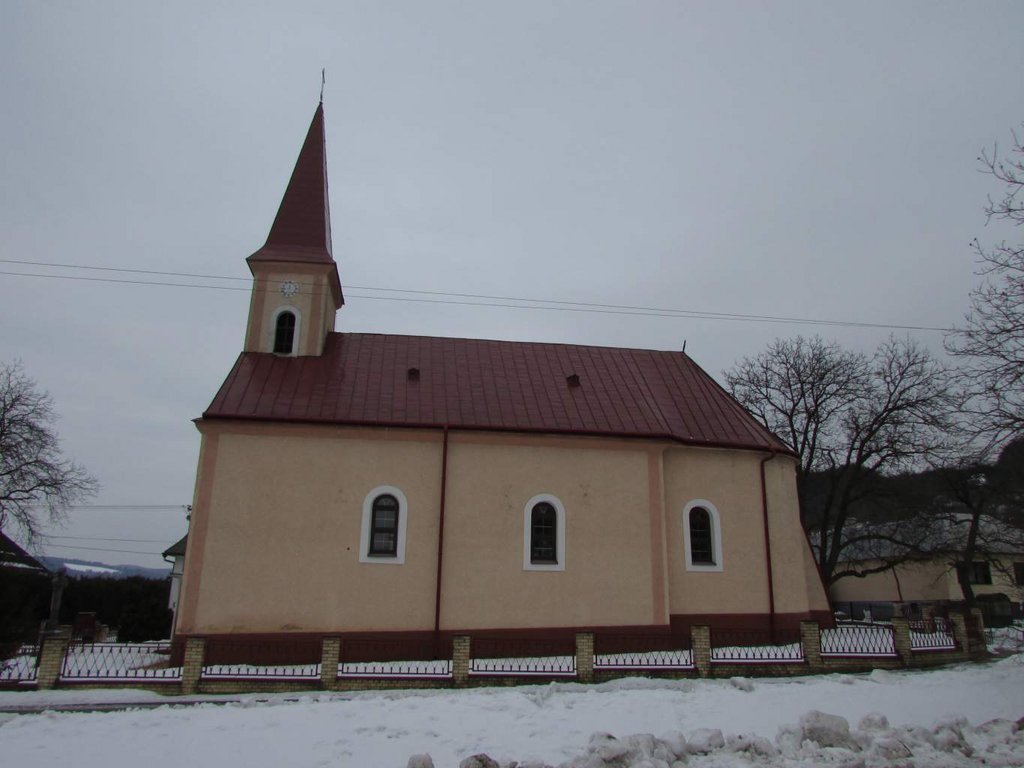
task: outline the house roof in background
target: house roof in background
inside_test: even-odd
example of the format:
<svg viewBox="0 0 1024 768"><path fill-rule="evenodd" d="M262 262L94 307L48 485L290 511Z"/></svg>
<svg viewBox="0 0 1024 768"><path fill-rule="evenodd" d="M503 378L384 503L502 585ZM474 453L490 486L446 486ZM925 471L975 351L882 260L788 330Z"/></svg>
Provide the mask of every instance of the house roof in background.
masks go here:
<svg viewBox="0 0 1024 768"><path fill-rule="evenodd" d="M187 541L188 537L187 534L162 552L162 557L180 556L184 556L186 552Z"/></svg>
<svg viewBox="0 0 1024 768"><path fill-rule="evenodd" d="M47 573L47 569L42 564L6 535L0 532L0 567L32 570Z"/></svg>
<svg viewBox="0 0 1024 768"><path fill-rule="evenodd" d="M756 421L685 353L677 352L559 344L377 334L330 333L321 357L286 357L263 353L242 353L203 418L230 418L334 424L449 428L670 439L687 444L790 452L788 448Z"/></svg>

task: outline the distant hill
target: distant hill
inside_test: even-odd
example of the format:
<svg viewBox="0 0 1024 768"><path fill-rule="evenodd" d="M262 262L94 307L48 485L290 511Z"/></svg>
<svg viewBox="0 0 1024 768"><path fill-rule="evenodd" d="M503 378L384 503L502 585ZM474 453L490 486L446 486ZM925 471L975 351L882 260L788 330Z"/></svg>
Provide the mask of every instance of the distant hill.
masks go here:
<svg viewBox="0 0 1024 768"><path fill-rule="evenodd" d="M52 572L62 567L66 568L69 576L106 576L112 578L125 578L135 576L140 576L144 578L161 580L167 578L170 573L170 567L164 568L149 568L133 565L113 565L92 561L43 556L36 558L41 562Z"/></svg>

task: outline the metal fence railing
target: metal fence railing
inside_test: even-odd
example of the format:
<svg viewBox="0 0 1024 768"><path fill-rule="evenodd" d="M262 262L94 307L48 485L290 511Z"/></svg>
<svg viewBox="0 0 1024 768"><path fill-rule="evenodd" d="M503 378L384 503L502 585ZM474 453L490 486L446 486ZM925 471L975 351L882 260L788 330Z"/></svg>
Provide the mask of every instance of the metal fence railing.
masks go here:
<svg viewBox="0 0 1024 768"><path fill-rule="evenodd" d="M32 683L36 681L39 651L39 646L32 644L13 643L11 644L0 644L0 687L15 687Z"/></svg>
<svg viewBox="0 0 1024 768"><path fill-rule="evenodd" d="M576 674L575 638L560 639L484 636L472 638L469 671L470 675L572 677Z"/></svg>
<svg viewBox="0 0 1024 768"><path fill-rule="evenodd" d="M250 639L208 638L201 675L205 679L251 679L318 680L320 676L321 644L319 638L278 638L262 640Z"/></svg>
<svg viewBox="0 0 1024 768"><path fill-rule="evenodd" d="M824 628L820 630L821 648L821 655L825 657L893 657L897 655L894 635L891 625L879 624L839 623L835 628Z"/></svg>
<svg viewBox="0 0 1024 768"><path fill-rule="evenodd" d="M65 682L84 681L109 681L132 680L163 681L173 682L181 679L181 666L171 666L171 646L170 642L114 643L73 643L68 646L61 669L60 680Z"/></svg>
<svg viewBox="0 0 1024 768"><path fill-rule="evenodd" d="M694 668L689 635L682 637L668 635L596 633L594 637L594 668L604 670L686 670Z"/></svg>
<svg viewBox="0 0 1024 768"><path fill-rule="evenodd" d="M774 631L751 629L713 629L711 633L711 662L716 663L749 663L760 664L783 663L797 663L805 660L798 631Z"/></svg>
<svg viewBox="0 0 1024 768"><path fill-rule="evenodd" d="M450 678L452 674L452 644L450 639L441 641L432 636L410 637L343 638L337 674L341 678Z"/></svg>
<svg viewBox="0 0 1024 768"><path fill-rule="evenodd" d="M951 625L948 620L937 617L933 619L909 622L911 643L912 650L944 650L956 648L956 642Z"/></svg>

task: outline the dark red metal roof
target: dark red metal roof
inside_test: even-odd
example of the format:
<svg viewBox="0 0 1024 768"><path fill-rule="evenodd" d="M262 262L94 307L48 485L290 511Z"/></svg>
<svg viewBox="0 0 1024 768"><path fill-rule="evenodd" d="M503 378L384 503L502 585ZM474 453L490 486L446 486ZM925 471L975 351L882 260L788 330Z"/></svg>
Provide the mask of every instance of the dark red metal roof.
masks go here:
<svg viewBox="0 0 1024 768"><path fill-rule="evenodd" d="M315 112L289 182L264 247L251 256L250 260L279 260L279 256L264 253L270 251L298 252L303 258L295 260L332 262L330 220L328 196L323 105L319 104Z"/></svg>
<svg viewBox="0 0 1024 768"><path fill-rule="evenodd" d="M247 258L250 265L255 262L279 262L328 264L334 267L329 280L336 294L336 307L340 307L344 302L336 265L332 255L331 233L323 106L321 102L316 110L266 242L263 247Z"/></svg>
<svg viewBox="0 0 1024 768"><path fill-rule="evenodd" d="M672 439L689 444L788 451L783 444L759 424L685 353L590 346L375 334L330 333L322 357L284 357L266 353L242 353L203 418L230 418L336 424L451 428ZM568 381L575 374L579 384Z"/></svg>

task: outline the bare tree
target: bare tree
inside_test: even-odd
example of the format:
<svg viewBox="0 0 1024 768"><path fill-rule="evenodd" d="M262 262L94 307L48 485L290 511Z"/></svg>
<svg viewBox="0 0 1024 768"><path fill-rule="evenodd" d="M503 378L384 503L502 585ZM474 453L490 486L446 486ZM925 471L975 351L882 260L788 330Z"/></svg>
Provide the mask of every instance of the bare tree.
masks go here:
<svg viewBox="0 0 1024 768"><path fill-rule="evenodd" d="M731 392L757 418L792 448L799 460L797 478L802 520L810 536L815 557L826 586L845 575L864 575L889 568L900 559L922 551L929 534L921 522L893 516L864 525L864 519L885 503L886 484L880 481L887 475L912 469L942 445L956 402L948 370L914 341L891 338L869 356L845 350L818 337L777 340L757 357L744 359L724 374ZM872 566L854 565L854 560L885 553L885 562Z"/></svg>
<svg viewBox="0 0 1024 768"><path fill-rule="evenodd" d="M1024 467L1020 454L1022 446L1018 444L1014 450L1005 450L997 462L989 464L976 457L964 457L924 474L923 479L934 487L930 502L930 516L935 522L936 550L948 557L949 565L954 568L966 603L971 606L975 600L973 585L975 581L974 564L985 565L984 571L1012 568L1006 556L1018 554L1024 546ZM1008 581L1013 583L1015 575L1007 573Z"/></svg>
<svg viewBox="0 0 1024 768"><path fill-rule="evenodd" d="M57 435L53 428L56 418L51 397L24 373L19 362L0 365L0 531L12 525L20 529L31 541L39 534L42 521L61 519L70 504L92 496L98 488L97 482L82 466L63 458Z"/></svg>
<svg viewBox="0 0 1024 768"><path fill-rule="evenodd" d="M972 395L966 407L976 432L984 437L991 446L1024 434L1024 245L1004 242L986 249L976 238L973 244L983 282L971 292L971 309L965 318L965 323L947 341L947 352L962 359L964 381ZM1003 195L997 199L989 198L985 210L988 221L1002 221L1014 226L1024 225L1024 144L1014 131L1012 143L1007 153L1000 153L998 145L980 155L981 170L1003 185Z"/></svg>

